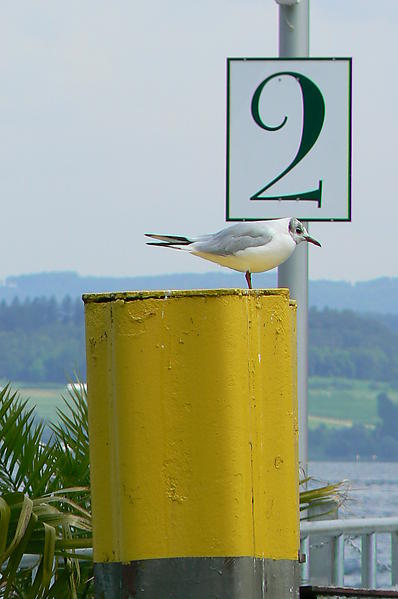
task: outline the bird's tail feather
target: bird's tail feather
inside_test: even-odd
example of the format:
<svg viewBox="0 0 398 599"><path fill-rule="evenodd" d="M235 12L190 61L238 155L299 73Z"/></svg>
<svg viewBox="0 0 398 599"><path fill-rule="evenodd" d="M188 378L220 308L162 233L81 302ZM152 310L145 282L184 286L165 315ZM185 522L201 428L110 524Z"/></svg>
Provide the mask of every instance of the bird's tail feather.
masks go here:
<svg viewBox="0 0 398 599"><path fill-rule="evenodd" d="M148 245L171 246L185 245L189 245L193 242L186 237L180 236L165 235L153 234L144 234L148 237L159 240L163 243L147 242Z"/></svg>
<svg viewBox="0 0 398 599"><path fill-rule="evenodd" d="M162 242L148 242L145 244L149 245L156 246L166 247L174 249L180 250L183 248L176 245L174 245L170 243Z"/></svg>

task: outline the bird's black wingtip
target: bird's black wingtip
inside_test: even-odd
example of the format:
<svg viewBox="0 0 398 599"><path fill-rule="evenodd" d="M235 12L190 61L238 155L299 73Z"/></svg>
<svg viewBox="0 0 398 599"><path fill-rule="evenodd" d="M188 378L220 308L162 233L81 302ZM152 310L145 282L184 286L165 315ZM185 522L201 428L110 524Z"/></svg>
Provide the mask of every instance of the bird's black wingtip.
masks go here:
<svg viewBox="0 0 398 599"><path fill-rule="evenodd" d="M146 245L154 246L167 247L173 247L173 246L166 242L146 242ZM178 249L180 248L176 248L174 249Z"/></svg>

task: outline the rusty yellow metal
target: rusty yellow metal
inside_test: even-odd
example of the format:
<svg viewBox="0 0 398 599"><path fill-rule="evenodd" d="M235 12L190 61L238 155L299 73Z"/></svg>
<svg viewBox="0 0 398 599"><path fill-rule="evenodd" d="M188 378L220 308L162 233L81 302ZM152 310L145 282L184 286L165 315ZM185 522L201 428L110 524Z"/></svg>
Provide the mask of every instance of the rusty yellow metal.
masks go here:
<svg viewBox="0 0 398 599"><path fill-rule="evenodd" d="M288 290L220 290L94 294L85 295L91 474L95 562L127 562L152 558L245 556L296 561L299 545L295 323L295 305L289 301Z"/></svg>

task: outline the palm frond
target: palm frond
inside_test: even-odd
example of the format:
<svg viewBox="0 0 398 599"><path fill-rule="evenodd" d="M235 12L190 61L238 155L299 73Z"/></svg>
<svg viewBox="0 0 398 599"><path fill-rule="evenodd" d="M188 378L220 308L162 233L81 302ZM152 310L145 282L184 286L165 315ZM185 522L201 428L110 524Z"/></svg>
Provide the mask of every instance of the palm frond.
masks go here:
<svg viewBox="0 0 398 599"><path fill-rule="evenodd" d="M0 598L43 599L70 599L85 596L92 588L92 556L81 551L92 548L88 456L88 431L86 399L80 392L82 388L72 387L72 392L66 401L66 410L59 412L60 423L53 426L52 435L49 442L43 443L44 423L35 421L35 408L29 408L28 403L8 386L0 391Z"/></svg>
<svg viewBox="0 0 398 599"><path fill-rule="evenodd" d="M20 491L39 496L46 491L50 482L55 476L55 471L54 453L51 444L42 444L42 438L44 427L42 422L37 423L34 418L34 407L29 409L27 400L22 400L16 392L12 392L8 385L0 391L0 492L6 492L11 490L15 492Z"/></svg>
<svg viewBox="0 0 398 599"><path fill-rule="evenodd" d="M23 494L18 492L0 496L0 519L5 514L5 521L1 523L0 546L4 548L0 555L0 597L8 598L13 596L18 578L30 576L31 587L36 589L34 597L46 597L60 574L60 570L68 569L67 577L69 588L74 587L75 591L80 581L79 559L87 560L87 555L82 556L75 551L81 548L92 548L91 527L91 517L82 514L86 511L79 509L75 511L71 501L67 504L70 511L63 512L51 503L51 497L37 498L33 501ZM27 568L22 568L22 560L25 554L38 555L38 562ZM37 569L32 583L33 568ZM59 499L68 500L64 497Z"/></svg>
<svg viewBox="0 0 398 599"><path fill-rule="evenodd" d="M335 483L321 484L312 477L307 477L300 480L300 486L307 487L308 483L312 485L312 488L305 488L300 491L300 512L304 513L301 519L312 519L311 509L313 513L316 507L317 518L331 514L336 512L347 500L350 487L349 482L345 480Z"/></svg>
<svg viewBox="0 0 398 599"><path fill-rule="evenodd" d="M64 404L63 409L57 408L58 423L51 423L51 428L54 434L58 452L57 459L59 472L62 477L60 488L78 485L88 487L90 482L89 471L89 451L87 395L85 387L78 379L70 385L66 396L62 396Z"/></svg>

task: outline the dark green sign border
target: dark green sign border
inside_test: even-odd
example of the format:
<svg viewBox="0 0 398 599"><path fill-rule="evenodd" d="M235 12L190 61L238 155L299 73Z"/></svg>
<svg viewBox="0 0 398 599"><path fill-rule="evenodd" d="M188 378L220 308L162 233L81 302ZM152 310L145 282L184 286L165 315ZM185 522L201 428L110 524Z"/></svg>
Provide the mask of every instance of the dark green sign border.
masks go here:
<svg viewBox="0 0 398 599"><path fill-rule="evenodd" d="M349 82L348 91L349 95L348 102L348 180L348 195L347 218L312 218L300 217L302 221L317 222L351 222L352 218L352 209L351 205L352 187L352 57L323 57L287 58L283 57L251 58L235 57L237 58L227 58L227 110L226 135L226 222L239 221L244 221L267 220L280 217L276 216L270 216L266 218L246 218L230 217L229 187L230 169L229 161L230 155L230 63L240 61L240 62L257 61L300 61L304 62L313 61L343 61L348 62L348 72Z"/></svg>

